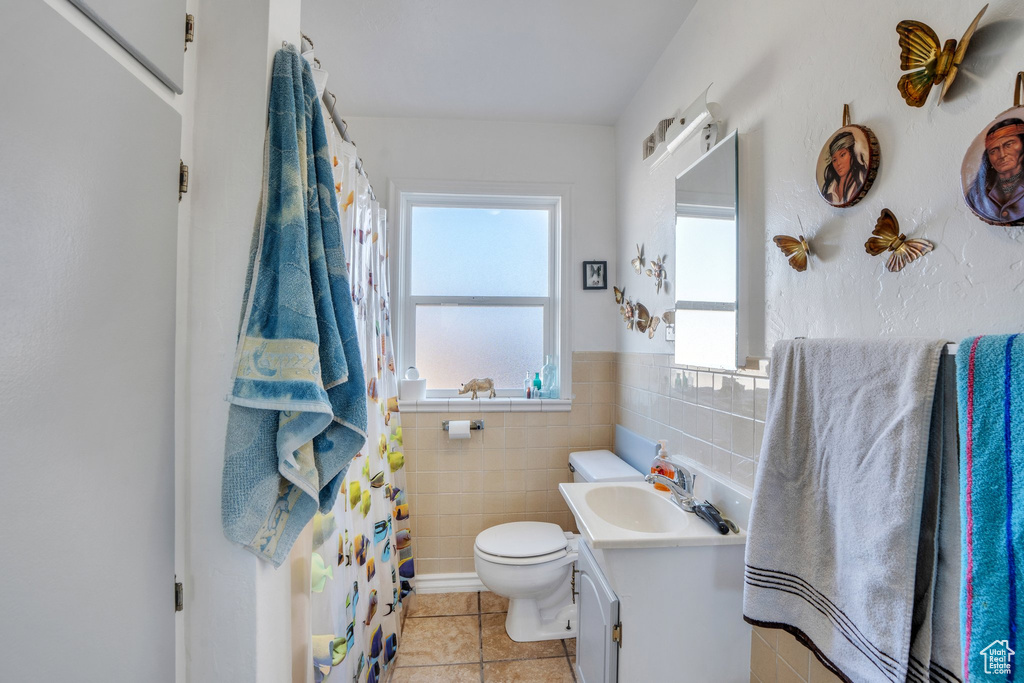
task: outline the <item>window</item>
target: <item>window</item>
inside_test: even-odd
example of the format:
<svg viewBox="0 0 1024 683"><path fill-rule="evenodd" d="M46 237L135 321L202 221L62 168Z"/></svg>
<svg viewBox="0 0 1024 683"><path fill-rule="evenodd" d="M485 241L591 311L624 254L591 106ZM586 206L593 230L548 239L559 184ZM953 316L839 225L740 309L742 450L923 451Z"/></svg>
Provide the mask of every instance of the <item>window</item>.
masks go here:
<svg viewBox="0 0 1024 683"><path fill-rule="evenodd" d="M415 365L427 382L428 398L457 397L460 385L472 378L492 377L498 396L522 396L524 379L541 370L546 355L561 356L563 303L562 298L562 193L544 194L415 191L398 188L400 253L398 297L399 359L402 369Z"/></svg>

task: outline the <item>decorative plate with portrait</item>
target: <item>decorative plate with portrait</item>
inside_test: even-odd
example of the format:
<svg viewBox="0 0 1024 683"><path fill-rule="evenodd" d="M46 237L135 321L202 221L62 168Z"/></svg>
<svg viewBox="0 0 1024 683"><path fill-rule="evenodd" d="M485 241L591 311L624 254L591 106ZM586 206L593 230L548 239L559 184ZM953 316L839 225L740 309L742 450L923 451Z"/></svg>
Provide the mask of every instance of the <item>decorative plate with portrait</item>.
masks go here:
<svg viewBox="0 0 1024 683"><path fill-rule="evenodd" d="M829 138L818 157L816 173L817 186L822 197L832 206L842 208L854 205L866 195L876 177L880 161L880 148L876 137L870 129L857 125L844 125Z"/></svg>
<svg viewBox="0 0 1024 683"><path fill-rule="evenodd" d="M967 205L983 222L1000 226L1024 225L1024 107L1017 106L1002 113L977 136L968 149L961 170L962 191Z"/></svg>

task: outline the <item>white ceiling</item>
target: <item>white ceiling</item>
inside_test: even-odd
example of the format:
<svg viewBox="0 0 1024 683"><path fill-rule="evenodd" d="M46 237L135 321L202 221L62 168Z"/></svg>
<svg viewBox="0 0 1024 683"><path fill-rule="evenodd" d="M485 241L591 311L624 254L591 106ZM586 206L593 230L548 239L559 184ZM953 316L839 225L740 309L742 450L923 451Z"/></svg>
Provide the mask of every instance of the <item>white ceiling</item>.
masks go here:
<svg viewBox="0 0 1024 683"><path fill-rule="evenodd" d="M316 55L330 74L328 89L339 96L343 113L348 116L439 118L614 124L694 5L693 0L306 0L302 2L302 30L315 41Z"/></svg>

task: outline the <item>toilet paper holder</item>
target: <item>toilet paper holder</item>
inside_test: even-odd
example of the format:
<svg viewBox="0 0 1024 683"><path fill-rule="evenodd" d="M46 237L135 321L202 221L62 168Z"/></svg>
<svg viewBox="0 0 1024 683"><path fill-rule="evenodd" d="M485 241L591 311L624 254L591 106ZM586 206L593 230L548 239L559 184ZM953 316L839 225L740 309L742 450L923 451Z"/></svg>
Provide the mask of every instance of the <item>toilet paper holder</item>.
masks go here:
<svg viewBox="0 0 1024 683"><path fill-rule="evenodd" d="M484 430L484 422L481 418L481 420L470 420L470 430ZM444 431L449 431L449 421L445 419L442 423L442 427Z"/></svg>

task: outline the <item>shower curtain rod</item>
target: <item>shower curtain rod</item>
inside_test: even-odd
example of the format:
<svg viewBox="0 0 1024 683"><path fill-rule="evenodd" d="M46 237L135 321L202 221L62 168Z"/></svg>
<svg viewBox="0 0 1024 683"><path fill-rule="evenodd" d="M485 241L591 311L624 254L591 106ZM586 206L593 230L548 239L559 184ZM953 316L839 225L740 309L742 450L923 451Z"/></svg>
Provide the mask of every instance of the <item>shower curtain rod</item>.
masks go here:
<svg viewBox="0 0 1024 683"><path fill-rule="evenodd" d="M349 135L347 129L347 125L336 111L337 101L337 96L332 92L325 90L323 98L323 102L328 111L331 119L343 140L355 146L354 142ZM363 166L362 158L357 156L355 168L367 181L371 199L376 200L375 194L372 187L369 177ZM328 95L334 100L329 103L327 99Z"/></svg>
<svg viewBox="0 0 1024 683"><path fill-rule="evenodd" d="M336 95L325 88L322 102L327 109L331 119L344 141L356 146L347 131L347 125L336 109L338 99ZM367 180L369 192L372 200L377 201L368 175L363 167L362 158L357 156L355 168L357 172ZM300 34L302 39L309 44L311 50L314 50L314 44L310 37L303 32ZM315 66L319 69L321 66L320 60L314 57ZM327 98L328 94L333 100L329 102Z"/></svg>

